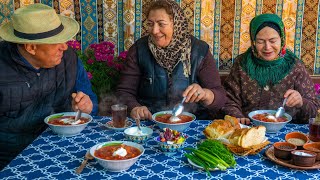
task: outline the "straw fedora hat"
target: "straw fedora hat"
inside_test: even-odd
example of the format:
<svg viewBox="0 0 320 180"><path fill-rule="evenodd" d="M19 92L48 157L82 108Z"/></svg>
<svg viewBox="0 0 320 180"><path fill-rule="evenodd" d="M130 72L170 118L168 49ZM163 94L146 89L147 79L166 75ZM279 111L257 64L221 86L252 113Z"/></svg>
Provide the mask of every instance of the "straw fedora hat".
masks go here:
<svg viewBox="0 0 320 180"><path fill-rule="evenodd" d="M57 14L54 9L46 5L40 3L36 3L17 9L12 16L11 21L4 24L0 27L0 36L5 41L17 43L22 44L26 43L43 44L50 44L65 43L76 35L79 30L79 24L73 19L69 17L62 16Z"/></svg>

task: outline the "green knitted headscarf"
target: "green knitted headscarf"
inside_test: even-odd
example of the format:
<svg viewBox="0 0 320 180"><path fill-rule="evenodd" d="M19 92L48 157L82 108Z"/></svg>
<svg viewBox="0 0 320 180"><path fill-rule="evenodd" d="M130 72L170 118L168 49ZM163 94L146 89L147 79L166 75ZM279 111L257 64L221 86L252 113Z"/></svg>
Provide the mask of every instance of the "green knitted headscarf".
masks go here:
<svg viewBox="0 0 320 180"><path fill-rule="evenodd" d="M274 14L262 14L253 18L250 23L250 32L251 46L244 54L244 58L241 64L242 69L253 79L257 81L259 86L262 87L268 86L272 86L280 82L291 70L295 63L295 59L297 59L293 52L286 48L285 43L286 38L285 37L285 28L281 18ZM256 37L257 33L264 27L270 27L276 30L279 34L281 38L281 49L278 58L274 60L270 61L265 60L258 58L258 54L254 44Z"/></svg>

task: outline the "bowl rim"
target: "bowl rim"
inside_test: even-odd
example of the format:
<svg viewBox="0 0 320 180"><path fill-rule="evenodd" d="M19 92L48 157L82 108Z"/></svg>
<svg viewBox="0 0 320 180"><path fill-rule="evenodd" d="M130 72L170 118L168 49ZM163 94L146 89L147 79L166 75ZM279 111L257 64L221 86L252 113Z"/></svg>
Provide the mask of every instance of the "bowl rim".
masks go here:
<svg viewBox="0 0 320 180"><path fill-rule="evenodd" d="M317 154L317 153L307 150L298 150L300 149L291 151L291 154L293 155L292 159L294 156L301 157L312 158L316 158ZM303 156L295 154L295 152L302 152L307 153L311 155L313 156Z"/></svg>
<svg viewBox="0 0 320 180"><path fill-rule="evenodd" d="M144 154L145 150L145 148L140 144L134 142L128 141L109 141L105 142L99 143L91 147L89 150L90 153L95 159L107 162L122 162L133 161L131 160L137 159ZM100 146L104 144L106 144L107 143L118 143L131 144L135 144L135 146L141 147L137 149L141 150L140 149L140 148L142 149L141 154L135 157L129 159L117 160L110 160L104 159L97 157L94 155L94 151L98 149L98 146Z"/></svg>
<svg viewBox="0 0 320 180"><path fill-rule="evenodd" d="M188 115L194 118L190 121L183 123L166 123L158 121L155 120L155 117L159 115L168 114L172 114L172 110L167 110L165 111L161 111L157 112L152 115L152 121L156 122L157 123L168 125L176 126L179 125L183 125L188 124L196 120L196 116L194 114L187 112L184 111L180 114L186 115Z"/></svg>
<svg viewBox="0 0 320 180"><path fill-rule="evenodd" d="M126 135L137 137L141 137L148 136L153 134L153 129L148 127L142 126L141 125L141 129L147 129L147 132L151 132L149 133L140 135L138 134L129 134L128 132L130 129L139 128L136 126L132 127L130 127L125 129L124 132L125 136Z"/></svg>
<svg viewBox="0 0 320 180"><path fill-rule="evenodd" d="M306 146L311 146L313 144L318 144L320 147L320 142L307 142L309 143L305 143L303 146L304 149L310 151L317 153L320 153L320 149L318 150L314 150L306 149L306 147L309 148Z"/></svg>
<svg viewBox="0 0 320 180"><path fill-rule="evenodd" d="M93 119L93 117L89 114L83 112L81 113L81 117L84 117L89 118L89 121L85 123L81 124L67 125L57 125L48 123L49 119L53 116L57 115L61 115L61 114L63 115L68 114L66 115L73 114L74 114L75 116L76 112L60 112L62 113L58 113L52 114L48 116L44 119L44 121L48 126L61 127L74 127L86 125L90 123Z"/></svg>
<svg viewBox="0 0 320 180"><path fill-rule="evenodd" d="M285 112L284 114L288 119L287 121L283 122L266 122L258 120L252 118L252 114L254 113L259 114L255 112L261 111L270 112L276 112L276 110L255 110L248 113L248 115L249 119L253 121L261 122L267 124L285 124L290 122L291 120L292 122L292 116L289 114Z"/></svg>
<svg viewBox="0 0 320 180"><path fill-rule="evenodd" d="M297 131L292 131L294 132L290 132L285 135L285 141L289 143L288 140L288 139L292 139L288 137L289 135L294 134L298 134L302 136L303 138L304 136L304 139L297 137L293 137L291 138L303 139L301 140L306 140L304 144L302 145L300 146L302 146L310 141L310 140L307 135L301 132Z"/></svg>
<svg viewBox="0 0 320 180"><path fill-rule="evenodd" d="M282 142L277 142L273 143L274 150L275 149L282 151L290 152L296 150L297 148L297 146L288 142L284 142L280 141ZM291 146L293 146L293 148L289 149L282 149L277 147L278 144L285 144Z"/></svg>

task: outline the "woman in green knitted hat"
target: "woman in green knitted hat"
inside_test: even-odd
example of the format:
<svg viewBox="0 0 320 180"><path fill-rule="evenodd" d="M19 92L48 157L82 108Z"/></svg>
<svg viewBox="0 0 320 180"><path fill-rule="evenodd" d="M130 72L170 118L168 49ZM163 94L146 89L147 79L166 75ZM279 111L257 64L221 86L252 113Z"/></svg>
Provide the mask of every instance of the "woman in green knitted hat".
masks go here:
<svg viewBox="0 0 320 180"><path fill-rule="evenodd" d="M317 110L320 105L315 95L313 83L304 65L285 45L285 28L281 19L276 14L264 14L254 17L250 23L250 32L251 46L247 51L236 58L230 73L225 82L224 86L227 92L228 101L223 109L224 113L230 115L237 117L241 123L249 124L248 113L254 110L259 110L268 109L275 110L282 105L284 98L288 98L284 108L293 118L293 123L307 123L310 117L315 117Z"/></svg>

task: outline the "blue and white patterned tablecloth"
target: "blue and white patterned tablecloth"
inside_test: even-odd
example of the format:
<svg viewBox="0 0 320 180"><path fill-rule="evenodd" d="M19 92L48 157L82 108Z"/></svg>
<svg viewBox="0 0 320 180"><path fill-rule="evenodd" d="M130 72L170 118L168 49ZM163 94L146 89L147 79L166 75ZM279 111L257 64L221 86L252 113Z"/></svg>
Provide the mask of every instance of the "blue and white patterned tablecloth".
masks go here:
<svg viewBox="0 0 320 180"><path fill-rule="evenodd" d="M187 180L194 179L211 179L204 171L193 168L187 161L183 154L185 150L171 157L166 156L161 152L153 138L150 138L145 145L145 154L127 171L117 173L105 171L95 160L89 161L86 167L80 175L76 174L75 170L81 163L87 150L95 144L112 140L125 140L123 132L106 129L104 124L111 119L107 117L100 118L96 117L80 135L72 137L60 137L54 134L49 128L11 162L7 167L0 172L0 179L48 179L52 180L57 179L151 179L183 179ZM212 178L217 179L316 179L320 179L320 170L299 170L291 169L276 164L265 157L264 150L257 155L241 157L236 156L237 166L225 171L215 171L211 172ZM186 142L186 146L195 146L197 142L205 138L202 132L211 121L205 120L197 120L191 124L190 128L185 131L189 136ZM308 125L303 125L289 124L277 134L266 134L271 142L284 141L285 134L292 131L300 131L304 133L308 133ZM151 121L141 123L149 126L154 124ZM152 134L155 137L157 133Z"/></svg>

